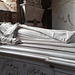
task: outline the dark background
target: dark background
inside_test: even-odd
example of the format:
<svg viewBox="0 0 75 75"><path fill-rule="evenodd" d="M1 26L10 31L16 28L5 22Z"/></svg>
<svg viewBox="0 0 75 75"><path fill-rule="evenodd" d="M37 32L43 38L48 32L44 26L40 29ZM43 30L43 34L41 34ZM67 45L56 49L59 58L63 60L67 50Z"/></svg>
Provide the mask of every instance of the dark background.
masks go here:
<svg viewBox="0 0 75 75"><path fill-rule="evenodd" d="M4 11L0 10L0 22L10 22L14 23L18 22L22 24L26 22L25 21L23 10L20 6L21 5L18 5L23 3L23 0L17 0L17 6L18 4L17 8L18 10L17 11L19 12L11 13L13 12ZM43 28L51 29L52 27L52 10L50 9L46 9L50 7L52 2L50 1L52 0L41 0L42 8L45 10L43 15L42 20Z"/></svg>
<svg viewBox="0 0 75 75"><path fill-rule="evenodd" d="M42 8L45 9L42 20L43 26L44 28L51 29L52 27L52 9L48 9L50 6L51 8L52 1L50 0L41 0Z"/></svg>

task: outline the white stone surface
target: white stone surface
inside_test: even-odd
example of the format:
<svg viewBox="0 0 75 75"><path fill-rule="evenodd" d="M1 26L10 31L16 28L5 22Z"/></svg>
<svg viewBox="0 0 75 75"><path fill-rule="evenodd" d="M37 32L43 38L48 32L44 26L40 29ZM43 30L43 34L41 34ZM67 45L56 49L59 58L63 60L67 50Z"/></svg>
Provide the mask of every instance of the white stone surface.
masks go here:
<svg viewBox="0 0 75 75"><path fill-rule="evenodd" d="M53 9L52 18L52 25L53 29L63 29L67 30L65 29L70 30L75 30L75 0L53 0L52 5L52 11Z"/></svg>
<svg viewBox="0 0 75 75"><path fill-rule="evenodd" d="M74 51L71 55L70 52L63 51L56 49L57 50L52 49L48 49L44 48L46 49L28 47L18 46L2 45L0 45L0 75L25 75L23 74L28 75L75 75L75 62L74 64L75 60L74 62L71 62L73 60L75 59L75 55ZM65 62L61 61L61 62L57 59L53 60L55 59L52 59L53 61L52 63L51 61L51 56L58 57L60 54L60 59L63 60L61 59L68 56L67 60L68 59L70 59L72 57L71 61L70 62L68 62L65 61L66 59L63 61ZM24 60L20 58L17 56L17 58L15 58L14 54L15 55L23 56L24 58ZM35 61L37 60L40 59L42 61L42 59L45 63L38 61ZM1 57L1 53L5 53L5 56ZM54 67L47 66L50 64L51 65L53 63L54 65ZM35 60L31 61L30 60L31 59L35 58L37 59L34 61ZM12 54L12 56L11 58L9 54ZM27 56L29 59L29 60L27 60L26 59ZM47 63L48 61L49 63L49 64ZM7 56L8 53L8 58ZM75 50L74 48L73 50ZM74 56L73 54L74 52ZM55 55L57 56L54 56ZM56 61L58 62L55 62Z"/></svg>

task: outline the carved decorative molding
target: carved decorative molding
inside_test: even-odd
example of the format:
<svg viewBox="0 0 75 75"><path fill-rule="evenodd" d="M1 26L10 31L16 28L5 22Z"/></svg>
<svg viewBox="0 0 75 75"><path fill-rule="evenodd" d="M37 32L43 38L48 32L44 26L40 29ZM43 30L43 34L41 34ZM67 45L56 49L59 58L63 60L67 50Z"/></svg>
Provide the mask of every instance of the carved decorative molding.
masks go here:
<svg viewBox="0 0 75 75"><path fill-rule="evenodd" d="M40 66L38 66L39 63L38 64L35 64L35 61L34 64L32 62L30 63L30 62L24 62L23 61L21 62L21 60L20 61L18 61L15 59L15 60L12 60L12 58L10 59L9 58L4 58L4 57L1 58L0 56L0 75L54 75L52 74L53 73L51 68L48 68L48 67L44 67L40 65ZM16 60L16 61L15 61ZM35 65L34 64L35 64Z"/></svg>
<svg viewBox="0 0 75 75"><path fill-rule="evenodd" d="M55 47L55 49L53 45L53 47L49 45L49 46L42 45L38 45L28 44L29 45L25 44L23 45L25 46L16 46L4 45L0 45L0 51L1 53L5 53L8 54L6 53L17 55L27 57L28 57L32 58L30 57L43 60L46 62L48 62L55 63L61 65L61 62L63 66L66 65L69 67L74 67L75 69L75 63L74 65L75 62L72 60L75 60L75 55L74 57L75 53L74 55L75 51L75 48L73 48L61 47L61 49L58 48L60 47ZM52 56L53 56L53 58L49 58ZM59 53L60 51L60 55ZM70 54L71 53L73 54ZM55 57L57 58L54 58Z"/></svg>

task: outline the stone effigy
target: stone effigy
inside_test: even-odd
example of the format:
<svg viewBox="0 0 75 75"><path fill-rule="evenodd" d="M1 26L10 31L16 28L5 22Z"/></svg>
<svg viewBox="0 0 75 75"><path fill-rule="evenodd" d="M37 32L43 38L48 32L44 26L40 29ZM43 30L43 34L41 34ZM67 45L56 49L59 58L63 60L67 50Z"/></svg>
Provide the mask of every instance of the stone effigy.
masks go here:
<svg viewBox="0 0 75 75"><path fill-rule="evenodd" d="M75 31L60 30L50 30L41 28L33 27L25 25L20 24L18 23L14 24L8 23L2 23L0 26L0 43L7 44L18 44L23 42L24 40L24 42L31 39L32 40L34 41L35 40L37 44L38 39L40 43L40 41L51 42L49 41L53 42L66 43L75 42L74 37L75 39Z"/></svg>
<svg viewBox="0 0 75 75"><path fill-rule="evenodd" d="M10 23L2 23L0 27L0 42L4 44L14 44L19 43L19 39L15 38L14 37L14 33L18 26L17 24L16 24L12 26L12 24Z"/></svg>

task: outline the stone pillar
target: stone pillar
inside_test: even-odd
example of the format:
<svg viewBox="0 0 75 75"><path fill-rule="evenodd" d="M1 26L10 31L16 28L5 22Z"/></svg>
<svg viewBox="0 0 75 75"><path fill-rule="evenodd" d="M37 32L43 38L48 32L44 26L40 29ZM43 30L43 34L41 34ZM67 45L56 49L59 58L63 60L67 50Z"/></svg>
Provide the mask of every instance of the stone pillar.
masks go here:
<svg viewBox="0 0 75 75"><path fill-rule="evenodd" d="M55 29L62 29L67 30L65 29L70 30L75 30L75 0L53 0L52 3L52 28Z"/></svg>

